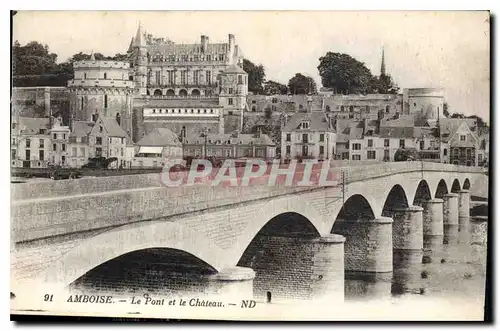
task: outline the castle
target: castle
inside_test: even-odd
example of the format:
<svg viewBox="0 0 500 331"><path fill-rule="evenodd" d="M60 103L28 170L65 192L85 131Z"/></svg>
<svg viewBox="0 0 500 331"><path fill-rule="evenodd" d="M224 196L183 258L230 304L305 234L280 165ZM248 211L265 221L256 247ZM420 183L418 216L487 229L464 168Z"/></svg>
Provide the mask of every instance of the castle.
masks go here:
<svg viewBox="0 0 500 331"><path fill-rule="evenodd" d="M263 122L267 112L280 116L289 112L322 111L336 118L353 120L391 118L407 115L419 120L432 122L443 116L444 90L437 88L404 89L402 94L338 95L327 89L322 88L318 95L248 95L248 74L242 69L243 57L234 35L229 34L226 43L211 43L208 36L202 35L198 44L177 44L167 38L157 38L145 32L140 24L128 48L129 62L106 60L96 60L93 55L87 60L74 63L74 78L68 82L67 88L15 88L13 95L14 111L23 116L34 116L28 111L34 102L38 108L45 108L45 116L49 117L56 112L71 114L62 121L71 128L73 122L80 121L95 122L98 117L115 120L133 142L137 142L153 130L166 128L178 135L199 136L203 133L220 134L225 133L253 131ZM382 54L381 73L385 73L385 58Z"/></svg>

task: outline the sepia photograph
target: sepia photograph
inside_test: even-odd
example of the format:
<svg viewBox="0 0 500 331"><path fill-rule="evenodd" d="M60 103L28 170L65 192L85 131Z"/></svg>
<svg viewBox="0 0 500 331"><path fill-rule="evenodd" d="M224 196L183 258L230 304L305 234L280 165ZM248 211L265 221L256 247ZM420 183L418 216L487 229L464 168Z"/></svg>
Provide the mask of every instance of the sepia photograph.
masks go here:
<svg viewBox="0 0 500 331"><path fill-rule="evenodd" d="M490 11L45 11L11 10L10 174L10 320L31 316L247 321L486 321L491 291L490 195Z"/></svg>

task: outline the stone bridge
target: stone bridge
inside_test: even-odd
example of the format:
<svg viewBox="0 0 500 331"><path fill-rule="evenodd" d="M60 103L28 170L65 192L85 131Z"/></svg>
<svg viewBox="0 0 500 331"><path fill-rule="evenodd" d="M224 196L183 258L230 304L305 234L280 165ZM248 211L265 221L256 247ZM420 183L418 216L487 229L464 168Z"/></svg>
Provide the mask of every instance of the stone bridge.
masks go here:
<svg viewBox="0 0 500 331"><path fill-rule="evenodd" d="M286 297L292 293L302 298L333 297L343 299L344 271L391 272L395 261L421 261L426 249L444 241L458 240L461 234L468 232L470 192L485 192L489 181L483 169L435 163L400 162L335 168L343 176L339 184L325 187L292 187L281 184L275 186L261 185L230 187L213 187L202 184L193 186L163 187L157 174L151 174L14 184L11 189L11 270L14 293L27 282L38 281L63 287L77 284L98 283L105 287L137 276L136 269L157 270L161 267L170 266L168 277L158 271L164 283L169 279L173 288L188 288L194 291L201 286L222 294L229 288L240 293L251 291L258 297L272 291L274 296Z"/></svg>

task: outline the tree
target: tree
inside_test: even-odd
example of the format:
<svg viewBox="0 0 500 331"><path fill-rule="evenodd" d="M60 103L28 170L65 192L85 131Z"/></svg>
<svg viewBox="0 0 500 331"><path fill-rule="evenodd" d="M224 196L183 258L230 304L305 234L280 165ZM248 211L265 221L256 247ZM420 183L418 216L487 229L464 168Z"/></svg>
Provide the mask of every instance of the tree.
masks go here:
<svg viewBox="0 0 500 331"><path fill-rule="evenodd" d="M449 117L454 118L458 118L462 119L466 117L462 114L460 113L459 113L454 113Z"/></svg>
<svg viewBox="0 0 500 331"><path fill-rule="evenodd" d="M13 47L12 61L13 69L13 76L35 75L48 74L52 74L57 67L56 61L57 59L57 54L49 52L48 46L35 41L30 42L23 46L16 40Z"/></svg>
<svg viewBox="0 0 500 331"><path fill-rule="evenodd" d="M404 149L406 148L399 148L395 153L394 158L395 162L406 161L412 161L417 159L418 157L418 151L414 148L410 148Z"/></svg>
<svg viewBox="0 0 500 331"><path fill-rule="evenodd" d="M340 53L327 52L327 54L319 59L320 63L318 67L319 73L322 79L322 85L328 88L332 88L339 93L346 94L373 93L375 90L373 85L379 85L379 83L366 66L349 55Z"/></svg>
<svg viewBox="0 0 500 331"><path fill-rule="evenodd" d="M265 78L265 70L262 64L256 65L247 59L243 59L243 69L248 75L248 90L256 94L261 94L264 92L263 85Z"/></svg>
<svg viewBox="0 0 500 331"><path fill-rule="evenodd" d="M372 90L376 90L378 92L376 93L385 94L397 94L399 90L399 87L395 84L390 75L382 74L379 77L374 80L376 85L374 87L372 84ZM373 80L372 83L373 85Z"/></svg>
<svg viewBox="0 0 500 331"><path fill-rule="evenodd" d="M286 85L270 80L265 82L264 87L264 93L267 95L277 95L275 94L286 95L288 92L288 88Z"/></svg>
<svg viewBox="0 0 500 331"><path fill-rule="evenodd" d="M443 107L443 115L448 118L449 116L450 118L449 107L449 106L447 102L444 102Z"/></svg>
<svg viewBox="0 0 500 331"><path fill-rule="evenodd" d="M288 87L290 93L295 94L313 94L317 93L316 84L313 78L305 76L300 73L296 73L294 77L289 80Z"/></svg>

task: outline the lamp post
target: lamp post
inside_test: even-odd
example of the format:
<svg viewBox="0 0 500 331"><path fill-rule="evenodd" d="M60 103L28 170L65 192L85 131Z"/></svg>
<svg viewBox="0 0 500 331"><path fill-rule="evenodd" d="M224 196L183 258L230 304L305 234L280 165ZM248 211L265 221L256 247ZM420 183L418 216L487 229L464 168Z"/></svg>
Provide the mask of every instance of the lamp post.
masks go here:
<svg viewBox="0 0 500 331"><path fill-rule="evenodd" d="M206 159L207 155L206 149L207 143L207 137L208 131L209 131L207 127L204 127L203 130L204 143L203 148L203 158Z"/></svg>

